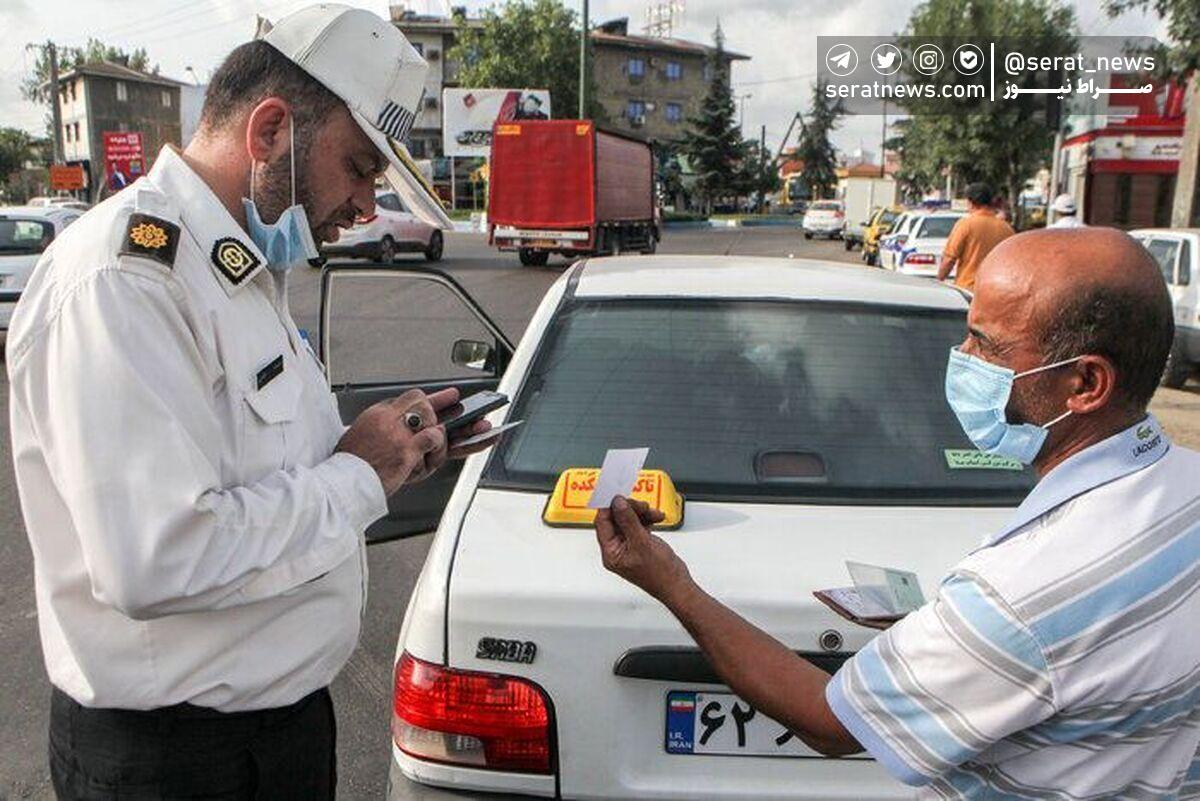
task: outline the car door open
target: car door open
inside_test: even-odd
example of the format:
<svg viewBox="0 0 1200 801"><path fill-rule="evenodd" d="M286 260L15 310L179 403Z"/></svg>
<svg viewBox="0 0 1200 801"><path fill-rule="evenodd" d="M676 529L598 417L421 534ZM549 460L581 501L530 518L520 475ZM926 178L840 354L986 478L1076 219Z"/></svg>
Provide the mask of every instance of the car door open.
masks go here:
<svg viewBox="0 0 1200 801"><path fill-rule="evenodd" d="M495 390L513 353L513 344L459 283L441 271L425 268L402 269L331 263L323 271L321 289L319 355L345 423L350 424L367 407L415 388L429 392L457 386L464 397L482 390ZM366 533L368 544L422 534L435 529L458 476L462 462L451 462L434 476L391 496L388 515L370 526Z"/></svg>

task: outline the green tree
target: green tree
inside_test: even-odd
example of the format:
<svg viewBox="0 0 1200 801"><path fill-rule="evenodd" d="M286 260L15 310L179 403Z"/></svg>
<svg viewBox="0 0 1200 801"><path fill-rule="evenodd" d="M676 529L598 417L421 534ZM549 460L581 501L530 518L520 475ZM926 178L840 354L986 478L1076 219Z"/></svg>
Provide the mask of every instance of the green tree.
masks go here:
<svg viewBox="0 0 1200 801"><path fill-rule="evenodd" d="M911 177L927 184L948 168L956 182L984 181L1004 190L1015 204L1026 178L1049 161L1055 133L1053 125L1057 115L1052 94L1022 94L1011 100L992 102L987 98L923 98L906 100L905 111L917 118L905 131L903 141L905 164ZM1077 24L1073 9L1062 0L927 0L915 9L898 44L910 53L931 37L944 37L940 43L947 57L962 43L974 43L987 52L986 43L1005 36L1036 44L1040 56L1067 56L1075 53ZM1041 88L1059 85L1071 75L1038 72L1008 79L1021 88ZM939 83L975 83L975 76L964 77L948 66L939 73ZM916 82L924 80L909 61L905 68Z"/></svg>
<svg viewBox="0 0 1200 801"><path fill-rule="evenodd" d="M484 10L481 27L468 27L462 14L456 16L458 31L455 45L447 56L459 64L458 82L463 86L475 88L547 88L551 94L551 111L555 118L574 118L578 112L579 42L580 29L577 14L557 0L507 0L503 7ZM589 90L589 117L603 119L595 91Z"/></svg>
<svg viewBox="0 0 1200 801"><path fill-rule="evenodd" d="M6 127L0 129L0 183L7 182L13 174L21 170L26 162L34 157L35 138L27 132L16 128Z"/></svg>
<svg viewBox="0 0 1200 801"><path fill-rule="evenodd" d="M1193 0L1105 0L1104 7L1110 17L1115 17L1128 11L1153 9L1158 16L1167 22L1167 32L1171 42L1155 49L1163 67L1162 74L1179 79L1200 69L1200 4Z"/></svg>
<svg viewBox="0 0 1200 801"><path fill-rule="evenodd" d="M744 177L742 166L747 152L735 114L735 108L725 54L723 32L718 24L714 34L714 48L708 55L708 72L712 77L698 116L688 119L682 147L696 176L696 190L703 202L705 212L711 212L713 202L722 197L739 194L743 187Z"/></svg>
<svg viewBox="0 0 1200 801"><path fill-rule="evenodd" d="M150 64L147 52L143 47L128 51L106 44L90 37L84 47L57 47L59 70L61 75L82 64L106 62L116 63L136 70L158 74L159 66ZM38 103L46 103L49 99L50 62L46 48L40 48L32 72L22 83L21 90L24 99Z"/></svg>
<svg viewBox="0 0 1200 801"><path fill-rule="evenodd" d="M794 157L803 161L802 180L808 186L814 199L824 198L837 185L836 166L836 151L829 138L836 126L842 110L839 104L831 103L825 92L826 83L819 81L813 86L812 107L802 131Z"/></svg>

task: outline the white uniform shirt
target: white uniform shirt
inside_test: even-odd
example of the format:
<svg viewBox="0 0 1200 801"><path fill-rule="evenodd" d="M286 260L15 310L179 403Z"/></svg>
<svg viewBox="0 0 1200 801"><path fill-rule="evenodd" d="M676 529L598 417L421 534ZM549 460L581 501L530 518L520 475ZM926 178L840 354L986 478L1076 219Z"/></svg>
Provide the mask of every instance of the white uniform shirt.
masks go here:
<svg viewBox="0 0 1200 801"><path fill-rule="evenodd" d="M1069 458L1049 473L1028 496L1007 526L954 568L941 585L937 598L872 641L841 669L826 689L835 715L895 777L922 787L921 799L1180 799L1200 797L1200 636L1200 454L1170 444L1153 417L1138 424Z"/></svg>
<svg viewBox="0 0 1200 801"><path fill-rule="evenodd" d="M145 709L185 702L226 711L284 706L329 683L346 662L356 644L366 588L362 531L387 511L382 485L372 467L352 454L331 454L344 430L325 377L288 313L284 278L266 271L262 255L204 182L170 149L163 150L149 175L86 214L54 241L39 263L16 310L7 345L12 439L17 485L34 558L40 634L51 682L86 706ZM178 238L173 260L166 242Z"/></svg>
<svg viewBox="0 0 1200 801"><path fill-rule="evenodd" d="M1077 228L1088 227L1083 223L1074 215L1066 215L1058 217L1055 222L1048 227L1053 228Z"/></svg>

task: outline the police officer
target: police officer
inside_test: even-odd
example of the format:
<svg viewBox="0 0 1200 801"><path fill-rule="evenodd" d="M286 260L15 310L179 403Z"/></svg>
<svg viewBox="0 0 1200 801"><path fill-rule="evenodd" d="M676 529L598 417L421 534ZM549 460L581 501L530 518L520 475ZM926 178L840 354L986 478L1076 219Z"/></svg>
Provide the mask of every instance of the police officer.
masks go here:
<svg viewBox="0 0 1200 801"><path fill-rule="evenodd" d="M40 632L52 693L49 753L53 785L61 798L330 798L335 788L334 717L327 688L355 648L366 590L363 530L386 512L386 496L429 475L458 453L437 424L437 411L456 402L458 392L408 393L368 409L346 430L319 365L294 326L287 304L287 270L317 255L315 245L373 211L375 178L386 172L412 207L435 225L449 222L399 146L417 113L427 66L396 28L368 12L326 4L299 11L230 55L209 84L199 132L184 152L165 147L150 174L88 213L53 243L39 263L14 316L7 345L16 479L34 559Z"/></svg>

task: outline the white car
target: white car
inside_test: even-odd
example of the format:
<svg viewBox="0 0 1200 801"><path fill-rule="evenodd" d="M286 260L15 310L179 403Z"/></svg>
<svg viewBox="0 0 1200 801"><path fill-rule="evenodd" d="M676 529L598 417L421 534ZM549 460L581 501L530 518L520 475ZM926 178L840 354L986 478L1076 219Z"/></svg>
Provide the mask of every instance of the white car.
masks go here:
<svg viewBox="0 0 1200 801"><path fill-rule="evenodd" d="M888 234L880 238L879 249L879 266L884 269L895 271L899 263L899 254L906 243L912 229L928 212L924 210L913 210L904 212L897 218Z"/></svg>
<svg viewBox="0 0 1200 801"><path fill-rule="evenodd" d="M59 207L68 208L85 211L91 208L91 204L77 199L71 196L40 196L29 199L24 206L33 208L42 207Z"/></svg>
<svg viewBox="0 0 1200 801"><path fill-rule="evenodd" d="M802 220L802 227L805 239L811 239L815 236L822 236L830 238L841 237L845 226L844 206L839 200L819 200L809 204Z"/></svg>
<svg viewBox="0 0 1200 801"><path fill-rule="evenodd" d="M425 222L407 209L396 191L377 189L375 213L369 217L356 220L352 228L341 231L337 242L321 245L320 252L326 258L344 257L365 258L384 263L392 263L400 253L422 253L429 262L437 262L442 258L444 247L443 232L436 227Z"/></svg>
<svg viewBox="0 0 1200 801"><path fill-rule="evenodd" d="M977 455L945 402L942 389L948 349L964 338L967 301L946 285L826 262L732 257L660 256L583 260L549 289L513 354L501 333L453 280L437 271L330 267L321 307L360 304L351 289L392 298L386 279L439 285L417 292L430 320L445 316L443 306L468 304L494 341L454 343L455 364L476 366L478 379L360 385L335 383L344 417L406 389L458 385L464 393L499 388L513 403L490 417L492 423L523 420L494 450L467 459L458 475L439 476L397 496L389 516L368 530L369 541L437 529L400 628L394 675L390 798L452 799L499 793L570 799L912 799L914 794L866 756L828 760L805 748L781 726L731 696L680 624L652 598L603 569L592 529L553 527L543 518L563 470L599 466L610 447L649 446L648 468L665 470L684 496L681 527L663 533L705 589L831 673L876 633L848 623L813 598L813 590L848 585L846 559L915 570L929 598L945 572L978 544L980 533L1000 525L1034 483L1028 470L965 469ZM587 486L564 482L564 510L578 509ZM340 338L325 325L321 353Z"/></svg>
<svg viewBox="0 0 1200 801"><path fill-rule="evenodd" d="M6 332L17 301L43 251L62 230L83 214L81 210L55 205L35 207L0 207L0 333Z"/></svg>
<svg viewBox="0 0 1200 801"><path fill-rule="evenodd" d="M961 212L929 212L915 222L910 229L906 240L898 251L892 255L896 258L896 270L901 273L916 276L936 278L944 250L951 231L959 220L966 215Z"/></svg>
<svg viewBox="0 0 1200 801"><path fill-rule="evenodd" d="M1172 297L1175 326L1175 339L1162 380L1164 387L1180 388L1200 366L1200 229L1136 229L1130 233L1148 249L1159 265Z"/></svg>

